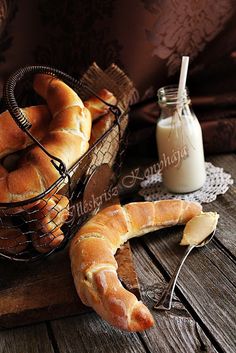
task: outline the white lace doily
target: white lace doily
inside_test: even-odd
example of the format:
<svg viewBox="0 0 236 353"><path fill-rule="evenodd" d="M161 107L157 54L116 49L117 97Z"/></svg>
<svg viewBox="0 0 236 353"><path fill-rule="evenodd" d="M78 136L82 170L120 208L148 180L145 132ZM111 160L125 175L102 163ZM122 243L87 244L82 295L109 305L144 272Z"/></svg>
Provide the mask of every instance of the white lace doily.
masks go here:
<svg viewBox="0 0 236 353"><path fill-rule="evenodd" d="M206 181L202 188L194 192L185 194L180 194L170 193L165 187L162 182L162 178L161 174L154 174L147 178L141 182L141 189L139 193L147 201L152 201L162 199L181 199L191 201L197 201L201 203L208 203L214 201L219 194L224 194L233 183L233 180L230 174L224 172L223 168L216 167L207 161L205 164L206 168Z"/></svg>

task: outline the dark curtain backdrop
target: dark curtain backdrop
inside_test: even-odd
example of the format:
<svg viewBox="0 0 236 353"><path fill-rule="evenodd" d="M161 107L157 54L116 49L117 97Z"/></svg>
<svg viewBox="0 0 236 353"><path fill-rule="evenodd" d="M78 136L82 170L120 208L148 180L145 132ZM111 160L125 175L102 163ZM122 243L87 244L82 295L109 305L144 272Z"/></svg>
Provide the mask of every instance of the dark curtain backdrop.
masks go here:
<svg viewBox="0 0 236 353"><path fill-rule="evenodd" d="M85 0L0 0L0 82L1 86L10 73L21 66L32 64L44 64L57 67L75 76L81 75L94 60L103 68L114 62L128 74L136 86L138 101L146 103L134 109L131 118L131 126L133 133L130 140L133 144L145 142L147 147L153 148L155 122L158 115L157 102L151 103L157 89L164 85L177 82L182 55L190 55L190 68L188 78L188 84L196 112L202 125L206 152L210 153L236 150L236 0ZM28 102L29 96L24 91L23 100L26 105Z"/></svg>

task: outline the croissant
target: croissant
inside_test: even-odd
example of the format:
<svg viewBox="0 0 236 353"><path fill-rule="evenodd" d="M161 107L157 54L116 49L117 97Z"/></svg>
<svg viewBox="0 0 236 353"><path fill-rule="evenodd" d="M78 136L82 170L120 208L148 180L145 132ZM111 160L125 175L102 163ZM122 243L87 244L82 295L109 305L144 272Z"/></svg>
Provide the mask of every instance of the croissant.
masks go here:
<svg viewBox="0 0 236 353"><path fill-rule="evenodd" d="M32 239L33 245L37 251L43 253L48 252L54 248L58 247L63 240L64 239L64 235L61 229L60 229L65 222L69 216L69 202L68 198L62 195L56 194L47 199L43 199L34 207L30 211L29 218L32 224L32 228L36 231L33 234Z"/></svg>
<svg viewBox="0 0 236 353"><path fill-rule="evenodd" d="M29 146L33 143L32 139L24 132L20 129L13 119L8 111L4 111L0 116L0 159L10 154L23 149ZM43 138L48 131L51 118L50 113L46 105L40 105L23 108L21 108L22 111L32 125L30 131L33 136L39 140ZM99 117L107 113L109 108L101 101L95 97L91 97L83 103L87 106L89 111L90 111L92 120L95 120ZM111 92L103 88L98 94L101 98L111 104L116 104L116 99Z"/></svg>
<svg viewBox="0 0 236 353"><path fill-rule="evenodd" d="M27 147L33 143L32 139L24 132L20 129L16 123L12 118L9 112L7 111L0 114L0 159L10 154L23 149ZM47 106L45 105L38 105L29 107L21 108L22 111L32 125L30 131L33 136L39 140L43 138L48 131L50 122L51 120L51 116ZM90 111L92 120L96 120L101 116L107 113L109 109L107 105L94 96L89 98L83 103L88 109ZM105 89L102 89L97 95L110 104L116 104L116 99L112 93Z"/></svg>
<svg viewBox="0 0 236 353"><path fill-rule="evenodd" d="M103 115L109 112L109 108L104 102L97 98L98 97L93 96L84 102L85 107L90 111L91 115L92 121L94 121ZM113 105L117 103L116 97L109 91L107 89L103 89L98 92L98 96L103 100L108 103Z"/></svg>
<svg viewBox="0 0 236 353"><path fill-rule="evenodd" d="M118 204L105 208L87 222L77 233L73 239L70 246L70 254L72 273L77 291L81 299L84 304L92 307L98 314L112 325L124 330L131 331L139 331L144 330L152 326L154 322L153 318L147 307L132 294L123 287L117 276L117 264L115 260L114 255L119 247L125 242L131 238L139 236L152 231L178 224L184 224L194 216L201 212L201 204L179 200L162 200L164 201L132 203L122 206Z"/></svg>
<svg viewBox="0 0 236 353"><path fill-rule="evenodd" d="M33 142L27 134L21 130L12 118L9 112L5 110L0 116L0 159L7 155L17 151L25 148L33 143ZM49 125L51 118L50 114L46 105L40 105L38 106L33 106L20 109L27 117L27 119L31 122L32 126L30 131L37 139L41 140L48 130Z"/></svg>
<svg viewBox="0 0 236 353"><path fill-rule="evenodd" d="M48 133L42 138L41 143L51 154L61 159L65 164L68 169L78 160L78 158L86 152L89 146L89 141L91 130L91 114L74 91L64 83L58 79L44 74L40 74L35 77L34 84L34 88L47 102L52 118ZM38 195L43 192L59 178L60 174L52 164L50 159L39 146L34 146L23 158L22 162L19 162L19 168L7 174L7 176L0 179L0 202L6 202L21 201Z"/></svg>
<svg viewBox="0 0 236 353"><path fill-rule="evenodd" d="M89 145L92 146L107 130L111 127L115 120L115 117L113 113L112 112L108 112L97 121L93 124L92 128L91 135L89 142Z"/></svg>

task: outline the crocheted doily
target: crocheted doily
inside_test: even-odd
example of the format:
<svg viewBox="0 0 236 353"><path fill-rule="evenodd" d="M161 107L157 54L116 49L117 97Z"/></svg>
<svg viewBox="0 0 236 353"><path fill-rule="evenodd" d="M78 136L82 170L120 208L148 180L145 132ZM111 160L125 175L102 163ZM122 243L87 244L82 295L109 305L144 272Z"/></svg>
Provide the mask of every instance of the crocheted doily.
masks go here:
<svg viewBox="0 0 236 353"><path fill-rule="evenodd" d="M142 188L139 192L140 195L143 196L146 201L151 201L163 199L181 199L191 201L197 201L201 203L208 203L214 201L219 194L224 194L233 183L233 180L230 174L224 172L223 168L216 167L207 161L205 164L206 168L206 179L205 183L202 188L194 192L185 194L180 194L170 193L165 187L162 182L162 178L161 174L154 174L150 176L140 183Z"/></svg>

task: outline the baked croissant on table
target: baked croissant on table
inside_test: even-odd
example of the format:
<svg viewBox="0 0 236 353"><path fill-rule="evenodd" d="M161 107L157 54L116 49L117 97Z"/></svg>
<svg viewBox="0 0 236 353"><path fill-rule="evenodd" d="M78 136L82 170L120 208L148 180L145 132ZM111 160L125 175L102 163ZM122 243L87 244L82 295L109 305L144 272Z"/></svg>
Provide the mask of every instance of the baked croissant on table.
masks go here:
<svg viewBox="0 0 236 353"><path fill-rule="evenodd" d="M114 255L119 247L128 240L134 237L140 236L149 232L178 224L185 224L193 217L201 213L201 204L179 200L162 200L164 201L131 203L124 206L118 204L105 208L83 225L72 240L70 246L70 255L72 272L76 288L80 298L84 304L92 307L100 316L111 324L121 329L129 331L139 331L144 330L152 326L154 322L153 318L147 307L132 294L123 287L117 276L117 265Z"/></svg>

